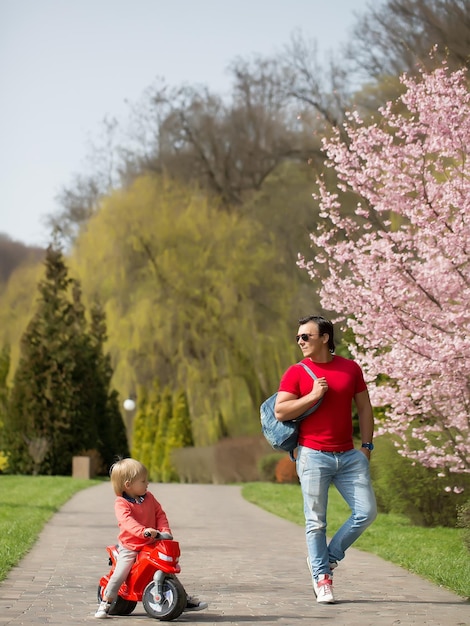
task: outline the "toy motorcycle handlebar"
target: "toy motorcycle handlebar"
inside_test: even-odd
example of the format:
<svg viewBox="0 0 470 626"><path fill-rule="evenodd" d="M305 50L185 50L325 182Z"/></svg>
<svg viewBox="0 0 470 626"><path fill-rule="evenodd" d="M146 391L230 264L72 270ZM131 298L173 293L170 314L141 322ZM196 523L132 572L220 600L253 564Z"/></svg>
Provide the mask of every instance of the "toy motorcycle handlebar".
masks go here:
<svg viewBox="0 0 470 626"><path fill-rule="evenodd" d="M170 533L157 531L157 533L155 539L162 539L171 540L174 538L173 537ZM144 537L148 538L152 536L150 532L146 531L144 533Z"/></svg>

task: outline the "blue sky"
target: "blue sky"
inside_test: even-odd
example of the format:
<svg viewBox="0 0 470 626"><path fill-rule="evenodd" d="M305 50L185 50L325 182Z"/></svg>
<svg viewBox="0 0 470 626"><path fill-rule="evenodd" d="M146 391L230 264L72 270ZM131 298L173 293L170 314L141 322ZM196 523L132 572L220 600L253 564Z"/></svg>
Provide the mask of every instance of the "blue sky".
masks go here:
<svg viewBox="0 0 470 626"><path fill-rule="evenodd" d="M320 58L330 50L338 50L355 21L355 15L365 12L370 0L140 0L0 0L0 232L26 244L48 245L49 233L43 222L46 214L57 211L56 195L77 173L85 171L89 146L101 132L101 121L107 116L123 121L127 118L128 104L137 102L146 88L162 76L169 85L202 84L221 94L228 89L230 81L225 68L237 57L248 58L255 54L268 55L282 50L296 30L318 42Z"/></svg>

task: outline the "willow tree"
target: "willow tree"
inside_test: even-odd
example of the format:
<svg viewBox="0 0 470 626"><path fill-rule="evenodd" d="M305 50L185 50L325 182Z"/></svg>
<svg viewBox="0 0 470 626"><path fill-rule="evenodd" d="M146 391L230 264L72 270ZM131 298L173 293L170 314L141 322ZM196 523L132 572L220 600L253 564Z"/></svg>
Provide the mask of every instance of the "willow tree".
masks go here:
<svg viewBox="0 0 470 626"><path fill-rule="evenodd" d="M156 378L173 390L184 389L187 393L196 441L201 444L217 439L219 410L231 433L259 432L257 415L260 402L277 386L279 373L291 357L286 344L289 338L287 326L291 312L293 289L284 274L274 271L278 251L257 221L249 217L219 211L217 203L196 188L183 186L159 177L145 177L136 180L129 188L113 194L103 204L78 241L74 261L89 299L98 294L104 301L109 325L110 347L116 367L115 384L127 390L129 385L149 387Z"/></svg>

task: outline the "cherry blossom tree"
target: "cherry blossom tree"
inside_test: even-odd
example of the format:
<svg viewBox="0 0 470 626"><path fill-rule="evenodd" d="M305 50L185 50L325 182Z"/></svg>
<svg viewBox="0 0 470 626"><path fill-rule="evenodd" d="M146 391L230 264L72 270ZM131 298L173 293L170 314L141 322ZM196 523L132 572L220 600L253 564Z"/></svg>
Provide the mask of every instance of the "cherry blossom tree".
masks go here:
<svg viewBox="0 0 470 626"><path fill-rule="evenodd" d="M426 466L456 473L470 472L470 259L470 96L464 70L451 72L445 64L431 73L422 73L418 78L402 77L404 92L399 99L380 110L380 122L367 126L355 111L349 114L345 126L347 141L342 141L338 134L323 141L329 166L334 169L338 181L337 192L331 193L321 180L318 196L322 221L311 235L314 261L300 256L299 263L320 286L321 304L354 332L353 355L362 365L369 384L373 405L385 408L378 432L392 433L400 452ZM352 196L357 202L355 214L344 211Z"/></svg>

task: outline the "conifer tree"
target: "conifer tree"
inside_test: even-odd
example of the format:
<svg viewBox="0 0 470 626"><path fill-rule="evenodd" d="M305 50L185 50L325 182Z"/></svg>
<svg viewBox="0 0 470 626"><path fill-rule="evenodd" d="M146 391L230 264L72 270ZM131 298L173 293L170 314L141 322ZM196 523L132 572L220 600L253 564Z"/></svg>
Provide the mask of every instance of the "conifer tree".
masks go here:
<svg viewBox="0 0 470 626"><path fill-rule="evenodd" d="M142 399L139 403L139 408L134 422L133 451L133 457L139 460L146 466L150 477L152 477L153 455L153 445L156 437L158 426L158 415L160 398L159 384L157 380L153 385L152 389L150 393L143 387L140 393Z"/></svg>
<svg viewBox="0 0 470 626"><path fill-rule="evenodd" d="M149 475L153 476L156 471L158 473L161 462L161 459L156 458L154 452L154 443L157 437L159 424L159 416L161 401L161 395L160 386L158 380L154 380L149 398L149 402L146 429L146 440L148 443L150 451L149 470Z"/></svg>
<svg viewBox="0 0 470 626"><path fill-rule="evenodd" d="M162 468L169 428L172 417L172 394L170 388L166 386L162 393L158 416L158 429L153 443L152 456L152 468L151 481L162 481Z"/></svg>
<svg viewBox="0 0 470 626"><path fill-rule="evenodd" d="M10 471L17 473L50 474L70 474L73 455L85 450L98 449L109 460L113 454L127 454L127 444L117 416L118 408L115 393L108 390L111 371L107 359L102 352L105 334L103 314L95 313L91 334L88 330L78 282L69 277L60 246L49 245L45 261L45 276L38 284L39 295L36 311L22 338L20 360L16 370L8 406L5 429ZM116 448L115 437L122 443Z"/></svg>
<svg viewBox="0 0 470 626"><path fill-rule="evenodd" d="M146 389L142 387L138 390L137 399L138 397L137 409L133 423L132 446L132 457L141 461L142 463L142 453L145 436L146 420L146 416L148 400Z"/></svg>
<svg viewBox="0 0 470 626"><path fill-rule="evenodd" d="M7 380L10 367L10 351L9 346L5 345L0 353L0 429L1 429L6 411L6 407L8 394Z"/></svg>
<svg viewBox="0 0 470 626"><path fill-rule="evenodd" d="M163 460L161 467L161 477L164 482L178 481L179 476L171 461L171 454L174 449L186 447L194 446L194 442L191 422L189 408L186 393L182 390L177 393L173 406L173 414L169 425Z"/></svg>
<svg viewBox="0 0 470 626"><path fill-rule="evenodd" d="M109 466L115 461L117 457L128 456L129 452L126 431L120 410L117 391L110 388L113 372L110 362L110 355L104 353L104 344L107 338L105 315L100 304L96 302L90 309L91 320L90 335L92 352L90 359L95 365L95 374L93 378L95 395L90 399L90 405L94 407L98 431L97 448L104 462Z"/></svg>
<svg viewBox="0 0 470 626"><path fill-rule="evenodd" d="M219 440L229 437L230 435L229 431L225 422L224 417L220 409L219 410L217 414L217 429L218 433L217 438Z"/></svg>
<svg viewBox="0 0 470 626"><path fill-rule="evenodd" d="M7 459L4 453L4 423L6 414L8 397L8 390L7 381L10 365L10 351L9 346L5 345L0 353L0 472L7 468Z"/></svg>

